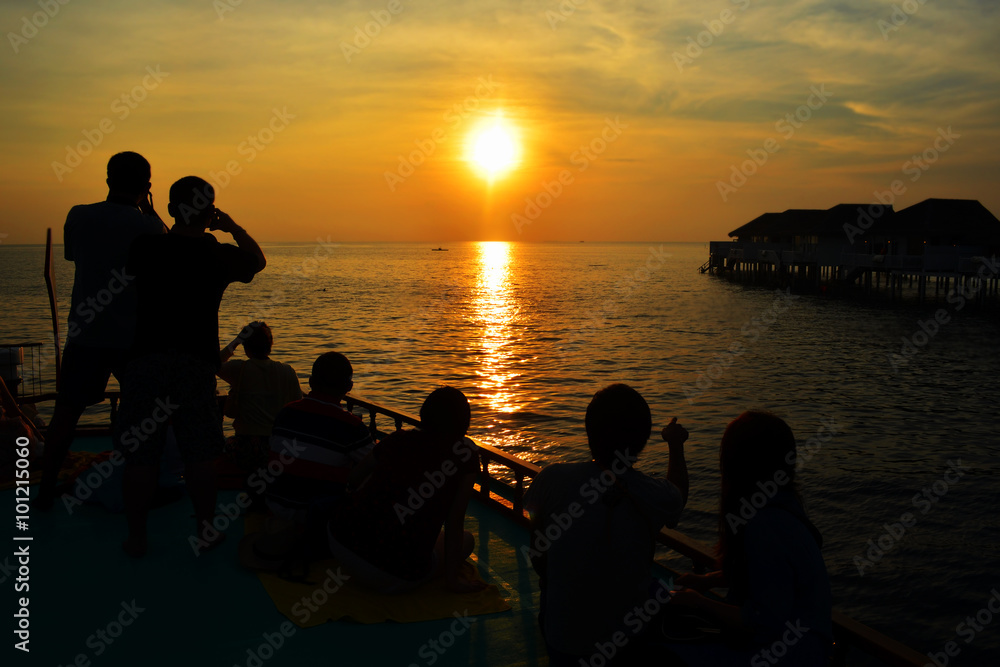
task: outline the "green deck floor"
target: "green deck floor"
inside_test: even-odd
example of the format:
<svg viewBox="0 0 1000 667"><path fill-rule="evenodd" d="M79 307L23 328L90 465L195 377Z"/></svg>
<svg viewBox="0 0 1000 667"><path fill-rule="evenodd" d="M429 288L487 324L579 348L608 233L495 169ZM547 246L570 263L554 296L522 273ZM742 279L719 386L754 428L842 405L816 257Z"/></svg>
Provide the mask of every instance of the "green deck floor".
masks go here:
<svg viewBox="0 0 1000 667"><path fill-rule="evenodd" d="M367 625L337 621L306 629L296 628L277 650L271 650L264 636L275 638L286 618L277 611L254 574L239 567L236 548L244 530L241 518L227 528L227 542L212 552L196 558L185 540L194 523L188 498L151 512L149 554L141 560L130 559L119 548L125 532L125 518L91 505L76 508L70 516L60 502L48 513L32 512L30 593L31 656L13 650L17 664L46 665L213 666L354 665L548 665L536 622L538 596L537 578L515 549L526 542L526 530L498 516L477 501L470 503L466 526L478 539L474 560L486 582L497 584L513 610L480 617L441 654L428 644L447 631L451 621ZM0 576L13 598L12 546ZM122 607L134 603L140 610L132 621ZM132 622L115 638L119 615ZM220 504L234 501L235 491L220 492ZM13 491L3 491L0 502L12 507ZM97 448L95 442L76 442L74 449ZM97 633L110 631L105 642Z"/></svg>

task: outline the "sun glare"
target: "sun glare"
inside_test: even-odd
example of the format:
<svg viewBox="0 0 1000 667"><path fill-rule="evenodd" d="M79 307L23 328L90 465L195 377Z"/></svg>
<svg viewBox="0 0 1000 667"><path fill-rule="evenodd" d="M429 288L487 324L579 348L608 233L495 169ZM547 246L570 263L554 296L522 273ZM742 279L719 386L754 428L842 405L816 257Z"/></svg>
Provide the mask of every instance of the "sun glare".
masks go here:
<svg viewBox="0 0 1000 667"><path fill-rule="evenodd" d="M480 173L491 181L515 168L520 160L520 151L516 130L498 113L496 117L483 124L471 133L468 143L468 152L467 159Z"/></svg>

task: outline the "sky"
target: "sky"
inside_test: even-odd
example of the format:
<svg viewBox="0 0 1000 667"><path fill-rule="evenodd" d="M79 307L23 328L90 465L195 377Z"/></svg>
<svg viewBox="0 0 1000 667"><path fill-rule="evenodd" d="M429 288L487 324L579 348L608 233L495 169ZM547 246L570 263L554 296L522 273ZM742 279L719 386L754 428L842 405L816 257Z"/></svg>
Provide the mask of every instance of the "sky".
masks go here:
<svg viewBox="0 0 1000 667"><path fill-rule="evenodd" d="M741 0L600 2L596 0L268 2L261 0L0 2L3 62L0 71L0 244L43 243L45 227L60 229L71 206L104 199L107 158L119 151L134 150L150 159L155 207L165 217L169 184L192 173L217 185L217 204L260 241L562 241L704 241L725 239L728 232L764 212L891 199L897 210L931 197L976 199L1000 215L1000 29L1000 3L991 1ZM469 137L499 119L515 133L520 160L510 172L486 179L466 159Z"/></svg>

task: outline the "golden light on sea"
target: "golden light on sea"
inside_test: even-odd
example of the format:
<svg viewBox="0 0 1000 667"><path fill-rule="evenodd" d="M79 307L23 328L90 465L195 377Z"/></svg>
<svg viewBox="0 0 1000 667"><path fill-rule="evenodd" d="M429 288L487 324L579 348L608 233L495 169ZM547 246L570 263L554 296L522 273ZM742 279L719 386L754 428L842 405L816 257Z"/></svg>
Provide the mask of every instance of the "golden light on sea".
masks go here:
<svg viewBox="0 0 1000 667"><path fill-rule="evenodd" d="M480 329L481 361L478 371L478 384L490 409L496 412L510 413L516 411L515 396L516 380L519 375L511 365L511 356L507 344L511 337L511 325L517 312L517 303L511 291L511 244L504 242L480 242L478 246L479 268L474 305L475 309L475 325Z"/></svg>

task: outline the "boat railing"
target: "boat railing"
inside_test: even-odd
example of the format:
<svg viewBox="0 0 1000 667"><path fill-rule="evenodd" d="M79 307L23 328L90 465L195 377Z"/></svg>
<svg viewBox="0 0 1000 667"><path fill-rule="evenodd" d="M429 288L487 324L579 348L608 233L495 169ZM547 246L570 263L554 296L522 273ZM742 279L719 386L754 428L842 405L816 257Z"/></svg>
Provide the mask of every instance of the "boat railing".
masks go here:
<svg viewBox="0 0 1000 667"><path fill-rule="evenodd" d="M525 527L530 525L524 505L525 483L541 471L540 467L481 441L471 438L477 447L479 458L479 475L476 485L476 497L492 509ZM922 667L926 662L925 657L905 645L834 610L833 619L837 648L834 666L846 665L847 648L852 647L892 667ZM346 407L351 411L360 410L366 413L369 428L375 438L379 439L405 425L420 426L420 418L404 412L391 409L349 393L345 398ZM709 545L668 528L661 528L657 539L660 544L692 560L696 570L714 567L716 559ZM77 428L80 435L107 435L111 429L106 426L98 428ZM116 415L120 394L111 390L104 395L111 403L112 421ZM23 402L37 403L56 399L54 394L41 394ZM393 430L384 430L379 424L379 417L391 421ZM220 402L226 397L220 394Z"/></svg>
<svg viewBox="0 0 1000 667"><path fill-rule="evenodd" d="M528 521L523 502L526 479L533 478L542 468L474 438L470 438L477 446L480 470L476 491L480 499L491 505L505 515L526 526ZM405 425L420 426L419 417L387 408L353 394L349 394L344 398L347 409L353 412L358 408L367 414L369 430L374 438L379 439L388 433L379 426L378 416L381 415L391 420L397 431ZM512 486L492 474L491 465L504 467L514 481Z"/></svg>
<svg viewBox="0 0 1000 667"><path fill-rule="evenodd" d="M496 510L526 527L530 524L524 504L525 483L541 471L540 467L484 442L471 438L478 448L480 472L476 487L477 496ZM658 537L658 543L692 560L695 568L701 570L714 566L717 561L710 546L672 529L662 528ZM367 414L369 428L374 438L379 439L387 434L378 424L378 414L391 419L397 430L404 425L420 426L420 421L418 417L390 409L350 393L344 401L350 411L359 408ZM491 470L491 466L500 468L505 474L497 475ZM504 478L513 479L513 484L508 483Z"/></svg>
<svg viewBox="0 0 1000 667"><path fill-rule="evenodd" d="M530 525L524 504L525 481L540 473L541 467L471 437L478 447L480 470L475 495L488 506L525 527ZM927 662L924 656L901 643L833 609L834 634L837 641L834 666L846 666L848 648L854 648L892 667L922 667ZM662 527L657 539L660 544L692 560L696 571L714 567L717 561L711 546L675 530ZM392 420L397 430L404 425L420 426L418 417L383 407L354 395L347 395L345 402L349 409L360 408L367 412L373 437L381 437L386 433L378 428L377 415L383 415ZM513 478L512 485L491 472L491 465L505 469L503 477Z"/></svg>

